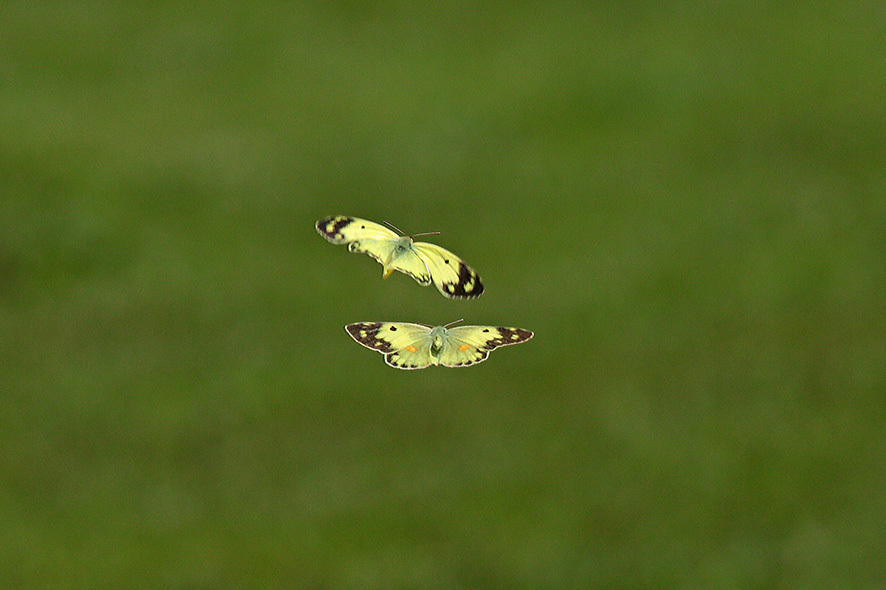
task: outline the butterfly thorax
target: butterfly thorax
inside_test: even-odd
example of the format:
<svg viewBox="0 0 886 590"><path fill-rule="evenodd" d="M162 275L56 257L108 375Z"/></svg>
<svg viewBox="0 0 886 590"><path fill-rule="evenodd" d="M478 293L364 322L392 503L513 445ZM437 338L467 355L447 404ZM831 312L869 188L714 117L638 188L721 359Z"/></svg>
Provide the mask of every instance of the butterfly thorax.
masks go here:
<svg viewBox="0 0 886 590"><path fill-rule="evenodd" d="M395 248L396 254L401 254L412 249L413 239L408 236L401 236L397 241Z"/></svg>
<svg viewBox="0 0 886 590"><path fill-rule="evenodd" d="M434 328L433 328L429 335L431 342L430 352L433 357L438 357L444 343L446 329L439 326Z"/></svg>
<svg viewBox="0 0 886 590"><path fill-rule="evenodd" d="M402 236L396 240L393 249L391 249L387 257L383 259L378 258L385 268L383 276L386 278L392 274L396 270L390 266L412 249L413 239L408 236Z"/></svg>

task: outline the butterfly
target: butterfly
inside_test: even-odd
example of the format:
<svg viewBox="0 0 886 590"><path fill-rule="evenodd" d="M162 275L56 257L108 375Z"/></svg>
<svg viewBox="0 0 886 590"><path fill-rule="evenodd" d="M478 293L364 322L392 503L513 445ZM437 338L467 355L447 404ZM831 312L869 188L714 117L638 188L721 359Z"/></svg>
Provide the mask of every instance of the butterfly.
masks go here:
<svg viewBox="0 0 886 590"><path fill-rule="evenodd" d="M359 343L383 354L388 365L401 369L422 369L434 364L449 367L465 367L484 361L492 350L500 346L522 343L533 337L533 332L521 328L482 326L464 326L448 328L451 324L434 327L421 324L378 322L364 322L345 325L346 331Z"/></svg>
<svg viewBox="0 0 886 590"><path fill-rule="evenodd" d="M333 216L316 221L315 227L322 236L334 244L348 244L349 251L368 254L384 266L383 277L387 278L394 271L400 271L412 277L423 286L433 283L444 296L457 299L477 297L483 293L484 287L478 274L457 256L442 247L426 242L414 242L412 237L398 234L384 226L367 220L345 216Z"/></svg>

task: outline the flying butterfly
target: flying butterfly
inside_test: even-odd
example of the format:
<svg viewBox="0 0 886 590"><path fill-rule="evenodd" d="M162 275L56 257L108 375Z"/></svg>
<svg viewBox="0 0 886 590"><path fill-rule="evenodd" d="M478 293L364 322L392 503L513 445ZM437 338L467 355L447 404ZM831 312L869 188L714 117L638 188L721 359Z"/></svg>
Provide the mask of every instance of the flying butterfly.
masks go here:
<svg viewBox="0 0 886 590"><path fill-rule="evenodd" d="M345 216L332 216L317 221L315 226L320 235L335 244L348 244L349 251L368 254L384 266L383 279L397 270L412 277L423 286L433 283L444 296L457 299L474 298L482 294L485 289L478 274L456 255L437 245L425 242L415 242L412 237L396 233L384 226L367 220Z"/></svg>
<svg viewBox="0 0 886 590"><path fill-rule="evenodd" d="M484 361L492 350L498 347L525 342L534 336L533 332L521 328L482 326L464 326L449 328L455 322L442 326L434 327L422 324L386 322L364 322L345 325L346 331L360 344L383 354L388 365L400 369L422 369L434 364L449 367L465 367Z"/></svg>

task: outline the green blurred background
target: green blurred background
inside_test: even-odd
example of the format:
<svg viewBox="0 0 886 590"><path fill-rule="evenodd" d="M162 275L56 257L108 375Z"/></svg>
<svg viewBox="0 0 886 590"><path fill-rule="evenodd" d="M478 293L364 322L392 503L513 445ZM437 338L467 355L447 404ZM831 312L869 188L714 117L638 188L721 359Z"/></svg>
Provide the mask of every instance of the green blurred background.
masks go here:
<svg viewBox="0 0 886 590"><path fill-rule="evenodd" d="M0 587L15 588L886 588L886 512L886 67L882 2L834 3L354 3L338 4L2 2L0 29ZM477 301L451 301L399 274L383 282L378 263L325 242L312 228L316 219L335 213L390 221L408 233L440 231L432 240L453 250L481 272L488 291ZM463 370L396 371L345 334L346 322L392 320L440 324L459 319L535 330L531 343L494 352L487 363Z"/></svg>

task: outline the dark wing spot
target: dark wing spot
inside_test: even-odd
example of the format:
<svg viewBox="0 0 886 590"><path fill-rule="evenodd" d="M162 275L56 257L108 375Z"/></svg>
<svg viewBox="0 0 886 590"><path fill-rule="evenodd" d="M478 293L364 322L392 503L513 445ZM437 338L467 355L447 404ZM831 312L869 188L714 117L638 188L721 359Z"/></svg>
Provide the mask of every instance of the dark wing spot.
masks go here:
<svg viewBox="0 0 886 590"><path fill-rule="evenodd" d="M500 332L500 337L487 341L483 348L490 350L500 346L520 343L530 339L534 335L531 331L518 328L499 327L496 329Z"/></svg>
<svg viewBox="0 0 886 590"><path fill-rule="evenodd" d="M344 216L337 216L333 217L328 217L320 220L316 223L315 227L322 236L333 243L340 243L343 238L341 230L348 225L353 222L353 218Z"/></svg>
<svg viewBox="0 0 886 590"><path fill-rule="evenodd" d="M477 297L483 293L484 287L477 273L463 263L459 263L457 270L458 278L456 283L450 283L445 286L448 293L443 294L453 298L473 298ZM471 286L470 290L466 289L466 286Z"/></svg>
<svg viewBox="0 0 886 590"><path fill-rule="evenodd" d="M483 329L483 332L489 332L489 329Z"/></svg>
<svg viewBox="0 0 886 590"><path fill-rule="evenodd" d="M448 259L444 259L444 263L448 265L449 263L450 265L450 261Z"/></svg>
<svg viewBox="0 0 886 590"><path fill-rule="evenodd" d="M395 331L398 329L394 326L390 326L390 331Z"/></svg>
<svg viewBox="0 0 886 590"><path fill-rule="evenodd" d="M386 341L376 336L382 325L381 323L359 323L346 326L346 329L353 338L358 342L370 348L387 353L393 350L392 346Z"/></svg>

